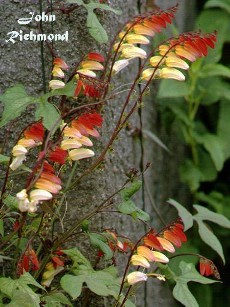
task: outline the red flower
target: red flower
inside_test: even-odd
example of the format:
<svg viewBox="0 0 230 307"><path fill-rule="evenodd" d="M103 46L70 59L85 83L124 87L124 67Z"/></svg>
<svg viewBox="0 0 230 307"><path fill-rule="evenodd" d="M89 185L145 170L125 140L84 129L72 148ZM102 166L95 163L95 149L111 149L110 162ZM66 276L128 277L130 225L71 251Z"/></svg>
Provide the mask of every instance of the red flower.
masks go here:
<svg viewBox="0 0 230 307"><path fill-rule="evenodd" d="M33 139L34 141L41 142L43 141L44 133L44 128L41 122L38 122L33 124L24 131L24 136L28 139Z"/></svg>
<svg viewBox="0 0 230 307"><path fill-rule="evenodd" d="M54 162L58 162L60 164L64 164L67 156L68 155L67 151L62 149L63 148L57 147L55 149L50 151L48 155L48 159Z"/></svg>
<svg viewBox="0 0 230 307"><path fill-rule="evenodd" d="M154 249L159 251L163 251L164 250L161 244L158 240L156 236L152 233L149 233L144 239L144 241L145 245L146 245Z"/></svg>
<svg viewBox="0 0 230 307"><path fill-rule="evenodd" d="M23 274L24 271L28 272L32 270L33 271L35 271L39 269L40 265L35 252L32 248L28 248L23 255L19 261L17 266L17 270L19 275Z"/></svg>
<svg viewBox="0 0 230 307"><path fill-rule="evenodd" d="M95 127L93 126L100 127L102 126L103 119L102 116L98 113L87 113L89 114L85 114L79 117L77 121L81 124L85 126L90 129L92 129Z"/></svg>
<svg viewBox="0 0 230 307"><path fill-rule="evenodd" d="M101 62L104 62L104 58L101 54L94 52L92 52L88 54L87 59L90 60Z"/></svg>
<svg viewBox="0 0 230 307"><path fill-rule="evenodd" d="M204 276L209 276L213 275L215 278L220 279L220 276L218 271L216 267L212 261L206 258L200 258L200 263L199 267L200 271L200 274Z"/></svg>

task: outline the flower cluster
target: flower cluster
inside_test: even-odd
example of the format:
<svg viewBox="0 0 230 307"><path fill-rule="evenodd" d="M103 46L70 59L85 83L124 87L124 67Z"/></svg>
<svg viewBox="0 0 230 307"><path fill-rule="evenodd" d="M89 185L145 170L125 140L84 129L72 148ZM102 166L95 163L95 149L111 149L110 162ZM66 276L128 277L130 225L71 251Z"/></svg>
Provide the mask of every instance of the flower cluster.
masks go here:
<svg viewBox="0 0 230 307"><path fill-rule="evenodd" d="M37 205L43 201L52 199L52 194L57 194L61 189L61 180L54 174L55 172L54 168L46 161L44 161L42 168L38 170L39 176L34 185L34 189L31 190L28 196L26 189L21 190L16 196L18 200L19 210L22 212L28 212L32 213L37 211Z"/></svg>
<svg viewBox="0 0 230 307"><path fill-rule="evenodd" d="M189 68L188 61L191 62L195 61L198 57L206 56L208 51L208 47L214 48L216 40L216 33L203 35L199 33L186 33L188 34L183 34L177 38L170 39L167 43L159 46L155 56L150 57L150 68L145 69L142 73L141 79L148 81L153 78L160 78L175 79L181 81L185 81L185 75L177 68L184 70L188 70Z"/></svg>
<svg viewBox="0 0 230 307"><path fill-rule="evenodd" d="M166 27L167 23L171 23L172 19L174 18L174 14L177 8L176 6L171 8L166 11L154 11L154 13L146 16L141 17L139 16L134 19L132 23L129 22L119 34L119 41L114 44L113 49L119 53L119 59L114 63L113 68L113 72L117 73L121 70L128 65L130 60L135 58L139 58L143 59L147 57L146 51L135 44L139 44L146 45L150 43L149 39L145 36L153 37L156 33L161 31L161 29Z"/></svg>
<svg viewBox="0 0 230 307"><path fill-rule="evenodd" d="M93 71L100 71L104 70L104 68L102 64L100 64L104 62L104 58L101 54L93 52L88 54L86 58L82 61L81 61L79 65L79 69L77 69L75 77L77 81L77 85L74 94L75 97L79 96L81 93L86 96L97 98L101 97L101 92L104 88L104 84L97 79L96 80L97 74Z"/></svg>
<svg viewBox="0 0 230 307"><path fill-rule="evenodd" d="M131 258L131 263L136 266L140 266L147 269L150 268L150 262L155 262L168 263L169 259L160 251L167 251L171 253L175 252L174 246L179 247L181 246L182 242L186 242L187 238L183 231L184 227L180 221L171 225L159 233L154 235L154 232L150 232L143 238L144 244L137 247L136 253ZM127 276L127 281L129 284L133 284L137 282L147 280L148 274L136 271L131 273ZM156 276L157 278L162 277Z"/></svg>
<svg viewBox="0 0 230 307"><path fill-rule="evenodd" d="M42 280L41 284L46 287L49 287L53 280L55 276L64 270L64 256L63 258L64 253L60 250L58 250L52 255L50 263L48 262L45 268L45 270L42 276Z"/></svg>
<svg viewBox="0 0 230 307"><path fill-rule="evenodd" d="M65 75L63 71L68 69L68 65L65 62L65 61L60 58L55 58L53 64L54 64L52 72L52 76L55 77L57 77L62 79L66 76ZM56 79L54 79L49 82L49 87L52 89L57 89L62 88L66 85L65 84L63 81Z"/></svg>
<svg viewBox="0 0 230 307"><path fill-rule="evenodd" d="M29 149L33 147L41 145L42 142L44 137L44 128L41 122L37 122L28 127L23 133L23 138L21 138L13 148L12 153L14 158L13 159L11 165L10 163L10 167L13 171L15 170L20 166L21 166L23 162L26 158L26 154L27 154Z"/></svg>
<svg viewBox="0 0 230 307"><path fill-rule="evenodd" d="M70 159L76 161L85 158L93 157L94 153L92 150L82 147L83 145L89 147L93 146L92 141L87 137L90 135L96 137L101 136L95 128L96 127L101 127L103 121L101 115L97 113L92 113L90 114L86 114L81 116L77 119L72 120L69 125L66 125L63 130L64 137L61 143L61 148L64 150L68 150L68 154Z"/></svg>

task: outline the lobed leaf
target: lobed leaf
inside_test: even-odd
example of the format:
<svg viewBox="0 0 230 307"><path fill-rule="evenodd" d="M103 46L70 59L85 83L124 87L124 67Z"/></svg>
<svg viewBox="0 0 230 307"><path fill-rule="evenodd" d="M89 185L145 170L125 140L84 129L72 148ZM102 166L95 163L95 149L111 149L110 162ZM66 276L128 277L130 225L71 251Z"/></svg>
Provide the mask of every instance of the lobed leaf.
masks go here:
<svg viewBox="0 0 230 307"><path fill-rule="evenodd" d="M55 125L60 118L60 115L56 107L48 102L40 102L42 103L38 104L37 109L35 113L35 119L38 120L42 118L43 119L43 123L46 129L49 130L53 129Z"/></svg>
<svg viewBox="0 0 230 307"><path fill-rule="evenodd" d="M16 85L16 86L10 88L6 90L4 94L0 96L0 101L2 101L4 105L4 109L0 123L0 127L4 126L6 124L17 117L25 110L28 105L35 103L36 99L36 98L27 95L24 86L20 85Z"/></svg>
<svg viewBox="0 0 230 307"><path fill-rule="evenodd" d="M206 2L204 7L207 8L219 7L220 8L226 10L230 15L230 4L229 0L210 0Z"/></svg>
<svg viewBox="0 0 230 307"><path fill-rule="evenodd" d="M202 240L214 250L215 250L222 259L224 264L225 262L225 258L223 253L223 249L221 244L217 237L214 234L203 222L199 217L197 214L195 217L194 215L194 220L197 222L198 226L198 231L200 236Z"/></svg>
<svg viewBox="0 0 230 307"><path fill-rule="evenodd" d="M69 300L64 294L60 292L54 293L51 292L51 294L44 296L43 296L41 300L46 302L46 307L60 307L64 305L65 306L73 306Z"/></svg>
<svg viewBox="0 0 230 307"><path fill-rule="evenodd" d="M71 299L75 299L79 297L81 293L84 280L85 277L83 276L75 276L67 274L63 276L60 281L61 287L73 298Z"/></svg>
<svg viewBox="0 0 230 307"><path fill-rule="evenodd" d="M230 228L230 222L225 216L221 214L215 213L206 208L199 205L193 205L193 206L197 211L198 212L197 217L202 220L207 220L217 224L221 226L226 228Z"/></svg>
<svg viewBox="0 0 230 307"><path fill-rule="evenodd" d="M182 220L184 225L184 231L188 230L189 229L193 226L193 217L192 215L186 208L176 201L172 199L170 199L166 202L168 203L176 208L178 212L178 214Z"/></svg>
<svg viewBox="0 0 230 307"><path fill-rule="evenodd" d="M198 75L200 78L204 78L214 76L219 76L223 77L230 78L230 69L227 67L221 64L213 63L209 64L207 64L202 67L198 74Z"/></svg>

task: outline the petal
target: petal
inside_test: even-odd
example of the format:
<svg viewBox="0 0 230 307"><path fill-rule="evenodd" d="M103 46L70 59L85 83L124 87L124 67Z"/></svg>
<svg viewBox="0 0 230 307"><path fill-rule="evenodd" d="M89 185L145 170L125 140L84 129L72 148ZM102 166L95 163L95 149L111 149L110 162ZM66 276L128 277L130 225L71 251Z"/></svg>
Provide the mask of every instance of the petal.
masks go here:
<svg viewBox="0 0 230 307"><path fill-rule="evenodd" d="M149 44L150 42L145 36L138 34L130 34L126 35L126 38L125 38L128 44Z"/></svg>
<svg viewBox="0 0 230 307"><path fill-rule="evenodd" d="M146 258L142 256L138 255L134 255L131 257L131 261L130 261L133 265L145 267L143 268L149 268L150 266L150 264Z"/></svg>
<svg viewBox="0 0 230 307"><path fill-rule="evenodd" d="M126 58L131 58L129 59L139 57L142 59L146 58L147 54L146 54L145 50L142 49L142 48L131 46L133 47L127 47L123 49L122 50L122 55Z"/></svg>
<svg viewBox="0 0 230 307"><path fill-rule="evenodd" d="M59 185L50 181L47 180L43 178L39 178L36 182L34 186L34 187L38 189L45 190L54 194L57 194L61 189L62 188L61 185Z"/></svg>
<svg viewBox="0 0 230 307"><path fill-rule="evenodd" d="M192 62L194 62L196 60L196 56L192 53L184 49L183 46L177 46L176 45L175 52L177 55L182 57Z"/></svg>
<svg viewBox="0 0 230 307"><path fill-rule="evenodd" d="M114 73L117 73L129 65L129 60L125 59L121 59L123 60L119 60L114 63L113 68L112 68Z"/></svg>
<svg viewBox="0 0 230 307"><path fill-rule="evenodd" d="M170 242L164 238L160 237L157 237L158 240L161 244L164 249L165 250L171 253L174 253L175 252L175 248L174 247L171 243L172 242Z"/></svg>
<svg viewBox="0 0 230 307"><path fill-rule="evenodd" d="M152 252L148 247L144 246L139 246L137 249L137 254L144 257L149 261L150 261L150 262L155 260L154 256Z"/></svg>
<svg viewBox="0 0 230 307"><path fill-rule="evenodd" d="M159 75L159 71L161 70L154 68L149 68L145 69L142 73L141 79L142 79L146 81L149 81L151 77L153 80L153 78L157 78Z"/></svg>
<svg viewBox="0 0 230 307"><path fill-rule="evenodd" d="M92 60L100 62L104 62L104 58L100 53L92 52L88 54L87 58L90 60Z"/></svg>
<svg viewBox="0 0 230 307"><path fill-rule="evenodd" d="M13 171L15 170L22 165L23 161L27 158L26 157L25 155L21 155L16 157L15 157L10 165L10 167Z"/></svg>
<svg viewBox="0 0 230 307"><path fill-rule="evenodd" d="M73 149L76 148L80 148L82 145L83 144L79 142L79 138L74 138L70 139L64 139L61 143L61 148L65 150Z"/></svg>
<svg viewBox="0 0 230 307"><path fill-rule="evenodd" d="M133 272L127 275L127 280L128 284L132 285L139 282L144 281L146 281L148 278L146 274L142 272L136 271L137 272Z"/></svg>
<svg viewBox="0 0 230 307"><path fill-rule="evenodd" d="M82 137L82 135L78 129L70 127L66 126L68 127L65 127L63 131L64 135L65 136L67 137L78 138Z"/></svg>
<svg viewBox="0 0 230 307"><path fill-rule="evenodd" d="M78 148L80 149L74 149L69 152L69 155L72 161L73 159L74 161L86 158L93 157L95 155L93 151L88 149L82 148Z"/></svg>
<svg viewBox="0 0 230 307"><path fill-rule="evenodd" d="M153 37L155 34L155 32L150 28L146 26L139 24L135 24L137 25L134 25L133 29L136 34L138 34L147 35Z"/></svg>
<svg viewBox="0 0 230 307"><path fill-rule="evenodd" d="M167 52L168 54L168 52L170 48L168 45L161 45L158 47L160 55L164 56Z"/></svg>
<svg viewBox="0 0 230 307"><path fill-rule="evenodd" d="M68 66L63 59L59 58L55 58L53 64L54 62L54 65L61 68L62 69L67 70L68 68Z"/></svg>
<svg viewBox="0 0 230 307"><path fill-rule="evenodd" d="M88 61L85 61L81 62L81 66L83 69L96 70L102 70L104 69L103 65L98 62L94 61L86 60Z"/></svg>
<svg viewBox="0 0 230 307"><path fill-rule="evenodd" d="M163 64L165 60L162 56L154 56L150 58L150 64L154 67L158 66Z"/></svg>
<svg viewBox="0 0 230 307"><path fill-rule="evenodd" d="M88 146L93 146L93 145L92 141L87 137L83 136L77 140L83 145Z"/></svg>
<svg viewBox="0 0 230 307"><path fill-rule="evenodd" d="M49 82L49 86L52 90L56 89L59 89L65 87L65 83L59 80L52 80Z"/></svg>
<svg viewBox="0 0 230 307"><path fill-rule="evenodd" d="M32 139L37 142L42 142L44 137L45 130L43 124L41 122L37 122L28 127L24 132L24 137L25 135L26 139Z"/></svg>
<svg viewBox="0 0 230 307"><path fill-rule="evenodd" d="M28 197L26 189L24 189L22 190L16 194L16 197L20 200L24 200Z"/></svg>
<svg viewBox="0 0 230 307"><path fill-rule="evenodd" d="M157 250L162 251L163 251L163 248L160 243L157 237L151 233L147 235L144 239L144 241L145 245L149 246Z"/></svg>
<svg viewBox="0 0 230 307"><path fill-rule="evenodd" d="M52 71L52 75L55 77L64 78L65 75L61 68L60 68L56 66L55 65Z"/></svg>
<svg viewBox="0 0 230 307"><path fill-rule="evenodd" d="M78 72L76 73L79 73L83 75L85 75L89 77L95 78L96 76L96 72L95 74L92 70L86 69L80 69L76 71Z"/></svg>
<svg viewBox="0 0 230 307"><path fill-rule="evenodd" d="M17 144L20 145L25 146L23 147L31 148L35 146L36 146L36 144L34 140L35 139L31 139L23 138L19 140Z"/></svg>
<svg viewBox="0 0 230 307"><path fill-rule="evenodd" d="M181 245L181 239L178 237L173 233L169 230L165 230L167 231L164 231L163 235L165 239L166 239L172 243L177 247L180 247Z"/></svg>
<svg viewBox="0 0 230 307"><path fill-rule="evenodd" d="M40 178L42 178L52 182L60 185L61 183L61 179L56 176L56 175L48 173L49 172L42 172L40 176Z"/></svg>
<svg viewBox="0 0 230 307"><path fill-rule="evenodd" d="M169 261L169 259L163 254L157 251L153 251L154 259L155 257L154 261L164 263L168 263Z"/></svg>
<svg viewBox="0 0 230 307"><path fill-rule="evenodd" d="M173 56L173 57L170 56L166 58L165 62L166 66L171 67L180 68L185 70L189 69L189 65L183 60L177 57Z"/></svg>
<svg viewBox="0 0 230 307"><path fill-rule="evenodd" d="M26 148L24 146L20 145L15 145L13 148L12 152L13 156L17 156L24 155L28 152Z"/></svg>
<svg viewBox="0 0 230 307"><path fill-rule="evenodd" d="M52 194L49 192L43 189L35 189L30 192L30 200L33 201L39 201L52 199Z"/></svg>
<svg viewBox="0 0 230 307"><path fill-rule="evenodd" d="M185 76L178 70L174 68L165 68L167 67L163 68L159 71L159 77L165 79L174 79L179 81L183 81L185 80Z"/></svg>

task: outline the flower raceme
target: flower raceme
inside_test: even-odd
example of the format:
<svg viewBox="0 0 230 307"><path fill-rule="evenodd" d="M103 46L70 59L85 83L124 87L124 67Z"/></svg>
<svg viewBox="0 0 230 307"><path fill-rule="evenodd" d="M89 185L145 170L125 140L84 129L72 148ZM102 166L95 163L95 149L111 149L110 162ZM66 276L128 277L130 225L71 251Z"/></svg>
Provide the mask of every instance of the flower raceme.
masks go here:
<svg viewBox="0 0 230 307"><path fill-rule="evenodd" d="M142 267L146 269L150 268L150 263L153 262L168 263L169 259L161 252L165 250L171 253L176 252L174 246L179 247L181 246L182 242L186 242L186 236L183 231L184 228L182 223L180 221L173 224L166 228L157 235L151 232L146 235L143 240L144 245L137 246L136 253L131 258L131 262L133 265ZM129 284L133 284L141 280L147 280L146 275L133 274L138 272L132 272L127 276L127 280ZM144 279L139 278L140 275Z"/></svg>
<svg viewBox="0 0 230 307"><path fill-rule="evenodd" d="M90 135L96 137L101 136L95 128L96 127L101 127L103 121L101 115L97 113L93 113L89 114L85 114L81 116L77 119L72 120L69 125L66 125L63 130L64 137L61 143L61 149L68 151L69 158L74 161L86 158L93 157L95 152L89 149L81 147L83 146L92 147L93 145L92 141L87 137Z"/></svg>
<svg viewBox="0 0 230 307"><path fill-rule="evenodd" d="M156 50L156 55L152 56L149 61L150 63L150 67L146 68L142 73L141 79L147 81L153 78L168 79L174 79L180 81L184 81L185 77L183 73L178 69L184 70L188 70L189 66L188 62L194 62L196 59L207 55L208 51L208 47L214 48L216 40L216 33L202 35L201 33L186 33L188 34L183 34L177 38L170 39L167 43L159 46L157 52Z"/></svg>
<svg viewBox="0 0 230 307"><path fill-rule="evenodd" d="M10 167L13 171L15 170L20 166L21 166L23 162L26 158L26 154L28 153L28 150L34 147L41 145L42 142L44 137L44 133L45 131L43 126L41 122L37 122L28 127L23 133L23 138L21 138L13 148L12 153L13 155L13 159L11 165L10 163Z"/></svg>
<svg viewBox="0 0 230 307"><path fill-rule="evenodd" d="M177 8L177 5L165 11L155 11L144 16L140 16L136 17L133 21L128 23L118 35L119 39L114 45L113 48L115 52L118 52L119 56L118 60L114 63L113 68L113 72L117 73L128 65L130 60L135 58L139 58L144 59L148 56L145 50L135 45L137 44L146 45L150 44L150 40L145 36L153 37L157 33L167 26L167 23L171 23Z"/></svg>

